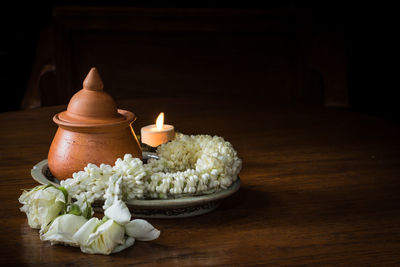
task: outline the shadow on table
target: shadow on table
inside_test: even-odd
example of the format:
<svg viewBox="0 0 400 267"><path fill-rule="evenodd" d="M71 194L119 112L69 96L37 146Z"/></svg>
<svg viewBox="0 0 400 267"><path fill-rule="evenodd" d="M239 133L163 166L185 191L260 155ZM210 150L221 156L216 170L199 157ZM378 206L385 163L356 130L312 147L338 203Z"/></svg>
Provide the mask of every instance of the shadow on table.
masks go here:
<svg viewBox="0 0 400 267"><path fill-rule="evenodd" d="M398 217L398 213L392 212L399 208L398 181L394 181L391 185L380 188L375 186L365 185L354 186L325 188L305 190L294 188L278 191L261 191L255 187L243 185L236 194L223 201L218 209L209 215L209 220L205 220L201 223L208 223L213 224L216 220L225 225L238 224L244 227L255 227L296 226L339 224L345 224L357 222L363 223L365 221L375 221L379 222L383 217ZM368 199L362 196L369 195Z"/></svg>
<svg viewBox="0 0 400 267"><path fill-rule="evenodd" d="M261 191L258 188L244 184L236 193L228 198L223 200L220 206L214 211L208 214L184 219L180 219L185 228L208 227L212 228L216 225L223 227L242 227L242 229L261 228L280 226L299 226L323 224L342 223L346 224L353 221L357 221L361 222L369 219L378 220L383 216L399 216L391 211L399 207L398 201L392 201L399 198L396 189L391 189L385 188L385 190L373 187L364 186L365 188L356 189L352 187L344 188L329 188L306 190L302 190L295 188L277 191ZM364 198L359 194L365 194L371 196L368 198Z"/></svg>
<svg viewBox="0 0 400 267"><path fill-rule="evenodd" d="M244 185L242 185L238 192L223 200L218 208L210 213L198 216L186 218L180 218L179 221L174 221L177 223L185 226L185 228L196 228L200 227L203 228L212 227L216 225L225 226L254 223L263 223L268 217L269 197L267 192L259 191L254 188Z"/></svg>
<svg viewBox="0 0 400 267"><path fill-rule="evenodd" d="M238 209L242 215L242 210L246 210L247 215L251 215L252 209L256 208L260 208L267 209L269 205L269 198L268 193L264 191L260 191L253 187L245 185L242 185L237 193L222 201L219 210L231 210Z"/></svg>

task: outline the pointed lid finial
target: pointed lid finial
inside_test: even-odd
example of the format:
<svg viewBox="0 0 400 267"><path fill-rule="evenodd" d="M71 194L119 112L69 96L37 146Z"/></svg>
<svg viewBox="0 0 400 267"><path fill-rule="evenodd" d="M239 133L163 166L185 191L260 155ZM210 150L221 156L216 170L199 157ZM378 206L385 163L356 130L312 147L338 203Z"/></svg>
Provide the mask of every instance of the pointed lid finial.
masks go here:
<svg viewBox="0 0 400 267"><path fill-rule="evenodd" d="M91 68L91 69L83 82L83 88L88 90L95 91L102 91L104 86L101 78L99 73L95 67Z"/></svg>
<svg viewBox="0 0 400 267"><path fill-rule="evenodd" d="M98 71L94 66L89 72L83 82L83 89L74 94L70 100L66 111L59 114L59 119L65 122L72 123L78 125L87 124L98 125L121 121L125 119L123 115L119 114L117 107L114 100L108 93L103 90L103 83Z"/></svg>

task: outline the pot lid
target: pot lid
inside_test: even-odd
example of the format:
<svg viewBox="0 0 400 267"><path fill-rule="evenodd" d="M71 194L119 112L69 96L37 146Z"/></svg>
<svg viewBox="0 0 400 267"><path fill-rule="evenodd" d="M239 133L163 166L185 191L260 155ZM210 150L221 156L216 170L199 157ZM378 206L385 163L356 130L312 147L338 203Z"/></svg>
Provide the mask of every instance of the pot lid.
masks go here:
<svg viewBox="0 0 400 267"><path fill-rule="evenodd" d="M125 116L119 113L115 102L111 96L103 90L103 83L99 73L94 66L89 72L83 82L83 88L74 95L72 97L69 102L67 110L58 114L58 118L62 121L77 124L106 124L125 120Z"/></svg>

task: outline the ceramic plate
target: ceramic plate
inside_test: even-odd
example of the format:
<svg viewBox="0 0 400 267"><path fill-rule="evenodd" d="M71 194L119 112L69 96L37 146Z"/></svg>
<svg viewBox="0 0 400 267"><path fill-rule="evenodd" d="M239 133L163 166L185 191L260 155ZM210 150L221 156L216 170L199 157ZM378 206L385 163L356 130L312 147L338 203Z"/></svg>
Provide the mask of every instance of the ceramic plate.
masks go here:
<svg viewBox="0 0 400 267"><path fill-rule="evenodd" d="M215 210L219 205L221 201L236 192L240 186L240 179L238 178L229 188L211 194L192 196L177 199L157 200L130 200L127 204L133 216L144 218L166 218L189 217L204 214ZM52 184L58 187L60 182L52 176L48 168L47 159L45 159L34 166L31 171L32 178L41 184ZM97 202L93 204L95 211L101 211L102 202ZM151 155L149 155L143 157L155 157Z"/></svg>

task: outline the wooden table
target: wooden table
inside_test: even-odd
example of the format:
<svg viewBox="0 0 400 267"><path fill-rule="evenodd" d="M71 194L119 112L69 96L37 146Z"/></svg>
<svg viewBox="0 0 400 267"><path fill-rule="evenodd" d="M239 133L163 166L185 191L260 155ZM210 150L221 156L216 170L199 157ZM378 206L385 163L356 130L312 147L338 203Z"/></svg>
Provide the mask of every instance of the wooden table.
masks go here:
<svg viewBox="0 0 400 267"><path fill-rule="evenodd" d="M56 126L51 119L54 114L63 110L66 106L59 106L0 114L0 195L1 201L0 238L0 259L2 264L71 264L81 266L92 265L128 264L185 266L226 265L361 265L399 265L400 260L400 128L398 124L388 121L342 110L334 110L319 108L304 108L262 107L261 103L248 103L237 101L171 98L167 99L143 99L119 102L119 106L134 111L139 119L132 125L138 134L141 126L152 123L159 112L164 111L166 115L166 122L172 124L181 132L189 134L203 133L223 136L233 144L243 161L243 168L240 174L242 185L238 192L224 201L218 209L206 215L182 219L152 219L148 221L161 230L160 238L151 242L139 242L123 252L108 256L82 254L78 248L52 246L47 242L40 241L38 231L29 228L25 214L19 211L18 198L24 188L30 188L37 185L30 175L31 167L46 157Z"/></svg>

